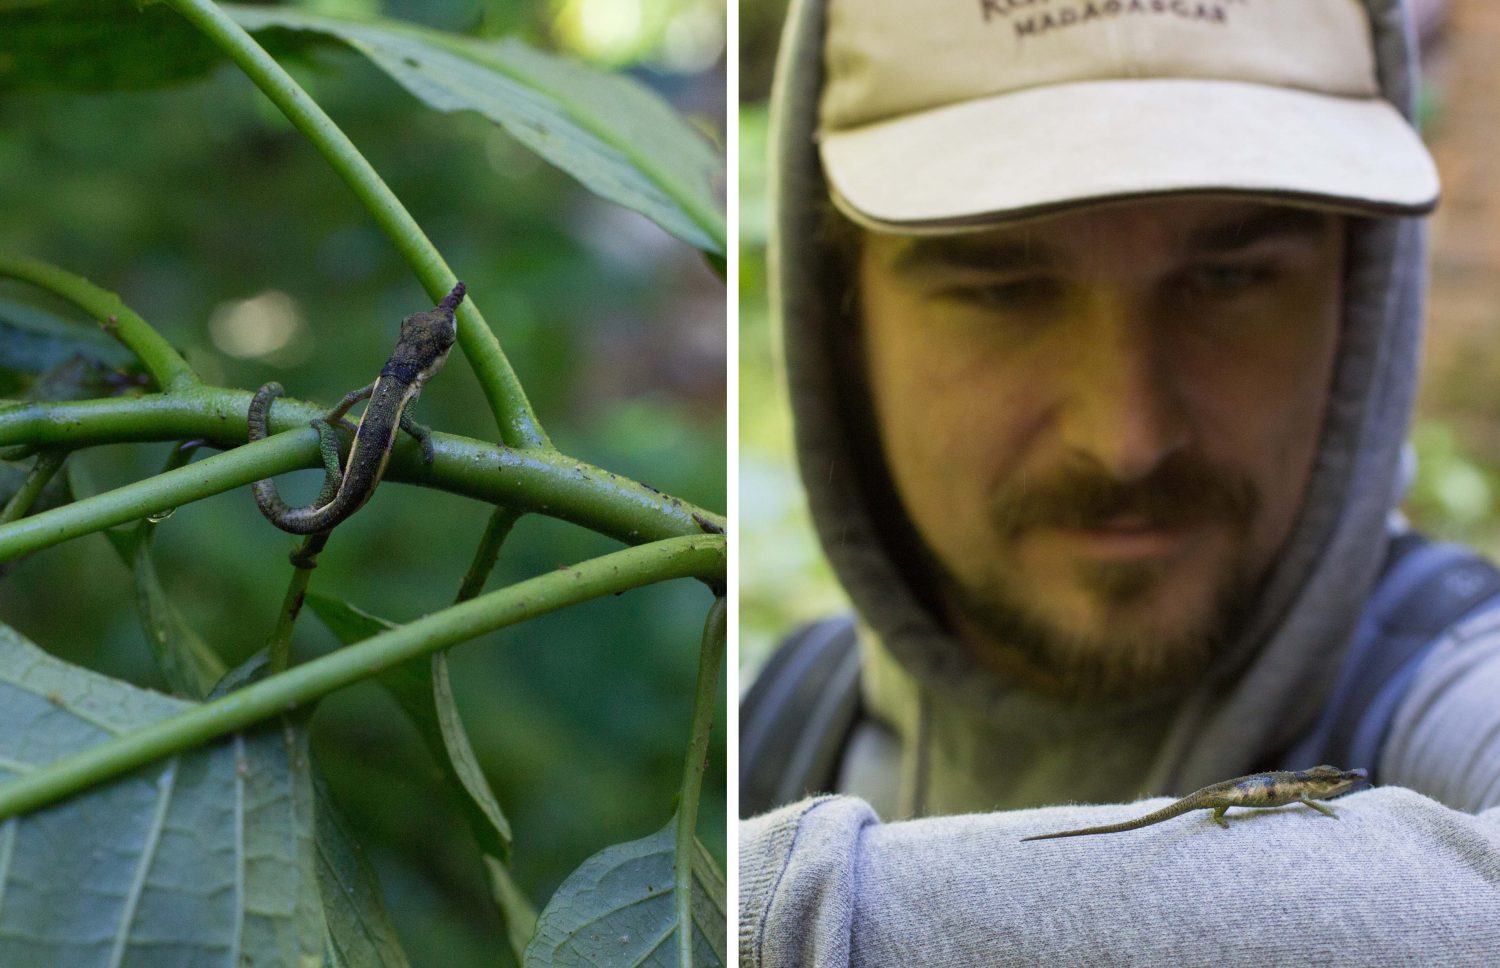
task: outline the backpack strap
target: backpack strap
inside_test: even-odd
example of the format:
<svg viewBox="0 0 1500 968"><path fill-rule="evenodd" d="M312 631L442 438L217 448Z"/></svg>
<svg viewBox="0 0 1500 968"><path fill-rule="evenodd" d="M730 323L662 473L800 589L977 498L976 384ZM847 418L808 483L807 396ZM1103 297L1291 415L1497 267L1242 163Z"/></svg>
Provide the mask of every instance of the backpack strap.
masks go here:
<svg viewBox="0 0 1500 968"><path fill-rule="evenodd" d="M813 793L833 791L844 747L860 715L859 677L860 659L853 615L843 615L801 627L783 640L740 703L740 816L749 817Z"/></svg>
<svg viewBox="0 0 1500 968"><path fill-rule="evenodd" d="M1392 538L1381 575L1363 613L1328 704L1314 729L1285 754L1286 767L1301 769L1317 763L1342 764L1345 768L1364 767L1376 779L1379 754L1396 712L1422 661L1456 623L1479 611L1500 606L1500 570L1474 552L1459 545L1433 542L1412 531Z"/></svg>

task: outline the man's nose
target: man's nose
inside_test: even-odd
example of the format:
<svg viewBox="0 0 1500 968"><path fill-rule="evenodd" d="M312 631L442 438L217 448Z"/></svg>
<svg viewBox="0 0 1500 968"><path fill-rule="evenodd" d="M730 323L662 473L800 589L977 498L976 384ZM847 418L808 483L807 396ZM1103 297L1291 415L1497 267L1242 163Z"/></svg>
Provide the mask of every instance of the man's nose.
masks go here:
<svg viewBox="0 0 1500 968"><path fill-rule="evenodd" d="M1080 343L1069 355L1073 361L1060 417L1064 445L1094 459L1120 481L1138 480L1153 471L1164 459L1189 444L1189 424L1181 392L1182 374L1175 369L1168 333L1153 320L1149 307L1123 296L1111 295L1092 299L1086 318L1076 332Z"/></svg>

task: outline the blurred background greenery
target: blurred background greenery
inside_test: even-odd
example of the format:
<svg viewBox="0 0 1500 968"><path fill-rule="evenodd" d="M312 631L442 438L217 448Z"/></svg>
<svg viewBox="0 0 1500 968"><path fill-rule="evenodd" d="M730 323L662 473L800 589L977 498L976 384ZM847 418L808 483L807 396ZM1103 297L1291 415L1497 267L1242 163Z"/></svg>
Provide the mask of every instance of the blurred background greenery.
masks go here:
<svg viewBox="0 0 1500 968"><path fill-rule="evenodd" d="M1404 509L1417 525L1435 536L1467 543L1494 557L1500 556L1500 331L1500 108L1493 93L1500 88L1500 6L1488 0L1412 0L1424 57L1421 109L1424 135L1436 158L1444 182L1444 198L1431 223L1433 279L1420 399L1411 437L1418 457L1417 474ZM740 134L741 241L740 318L741 685L746 688L771 649L796 625L848 607L824 562L807 520L804 499L792 459L791 436L778 341L765 296L767 100L785 0L747 0L741 5Z"/></svg>
<svg viewBox="0 0 1500 968"><path fill-rule="evenodd" d="M250 389L274 378L294 396L329 402L369 380L388 354L399 318L431 302L343 183L237 70L225 65L200 82L137 93L12 93L0 101L0 248L45 259L115 292L167 335L208 382ZM431 112L355 53L327 48L290 70L370 159L459 274L491 323L555 443L562 451L717 511L725 508L725 286L697 252L638 215L599 200L479 117ZM698 583L674 582L564 611L460 647L451 654L454 689L479 757L514 827L516 877L538 907L581 861L607 845L651 834L671 817L688 734L701 625L711 594ZM372 685L331 695L314 720L314 750L357 839L367 848L414 966L495 965L497 919L474 843L452 805L434 794L439 774L393 701ZM515 34L541 47L628 72L665 96L722 146L725 117L723 0L340 0L300 4L319 11L366 12L476 36ZM157 526L156 563L173 602L231 665L263 645L285 589L293 540L262 520L247 489L184 507ZM398 622L450 604L491 508L438 491L391 485L335 535L311 587ZM162 688L138 624L130 575L99 534L32 555L0 581L0 619L58 656L140 684ZM508 539L489 589L615 549L614 541L533 515ZM493 440L497 431L473 376L456 356L419 402L417 418L439 430ZM165 444L101 447L76 456L100 490L157 473L169 449ZM726 800L721 709L701 813L700 838L724 863ZM298 625L298 652L307 657L337 645L310 613ZM281 483L294 504L312 498L322 474L308 471ZM18 284L2 283L0 300L38 300Z"/></svg>

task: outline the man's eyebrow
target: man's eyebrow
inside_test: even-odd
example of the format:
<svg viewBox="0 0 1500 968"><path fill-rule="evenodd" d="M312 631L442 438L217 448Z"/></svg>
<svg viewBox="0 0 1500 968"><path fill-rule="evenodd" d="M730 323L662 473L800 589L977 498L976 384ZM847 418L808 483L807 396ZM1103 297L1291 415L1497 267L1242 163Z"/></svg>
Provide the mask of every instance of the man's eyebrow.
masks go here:
<svg viewBox="0 0 1500 968"><path fill-rule="evenodd" d="M890 270L896 274L912 274L935 268L950 269L970 269L998 272L1037 268L1051 263L1053 259L1049 248L1026 237L987 238L976 236L917 236L908 240L891 261Z"/></svg>
<svg viewBox="0 0 1500 968"><path fill-rule="evenodd" d="M1322 238L1328 229L1332 218L1325 213L1309 209L1277 207L1262 210L1241 218L1197 228L1188 234L1185 243L1187 249L1196 252L1225 253L1236 251L1267 240L1285 239L1314 241Z"/></svg>

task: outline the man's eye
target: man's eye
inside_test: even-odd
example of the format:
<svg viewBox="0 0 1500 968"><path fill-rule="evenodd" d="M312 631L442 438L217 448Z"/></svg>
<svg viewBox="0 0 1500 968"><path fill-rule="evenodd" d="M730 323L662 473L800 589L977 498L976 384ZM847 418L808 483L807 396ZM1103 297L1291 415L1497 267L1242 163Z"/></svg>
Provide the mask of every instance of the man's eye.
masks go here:
<svg viewBox="0 0 1500 968"><path fill-rule="evenodd" d="M1189 271L1188 281L1194 290L1213 295L1232 295L1249 289L1268 278L1270 273L1268 268L1258 264L1238 263L1200 264Z"/></svg>
<svg viewBox="0 0 1500 968"><path fill-rule="evenodd" d="M1059 294L1060 288L1055 280L1045 277L1026 277L1004 281L980 284L967 284L950 288L941 293L945 297L983 309L1019 311L1044 305Z"/></svg>

